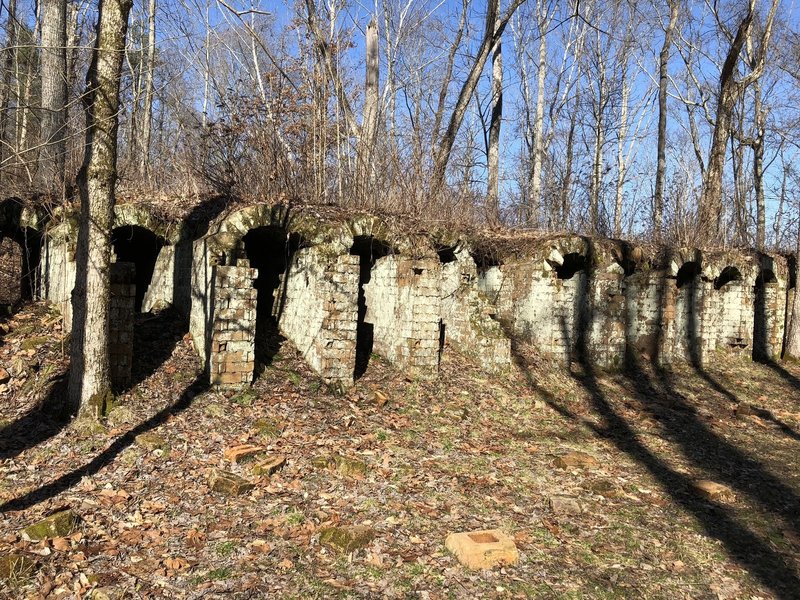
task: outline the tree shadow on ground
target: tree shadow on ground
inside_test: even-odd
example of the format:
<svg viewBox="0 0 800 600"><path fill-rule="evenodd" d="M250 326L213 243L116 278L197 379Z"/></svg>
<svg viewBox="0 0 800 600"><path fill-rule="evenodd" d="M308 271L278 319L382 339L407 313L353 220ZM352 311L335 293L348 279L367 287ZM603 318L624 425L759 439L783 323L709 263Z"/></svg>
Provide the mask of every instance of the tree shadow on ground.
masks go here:
<svg viewBox="0 0 800 600"><path fill-rule="evenodd" d="M698 521L708 536L723 543L729 555L780 598L798 598L800 578L783 556L768 542L739 522L724 505L701 497L693 489L694 480L688 475L677 471L642 442L634 428L615 408L602 389L593 367L579 360L580 371L570 374L588 393L594 413L603 418L603 424L599 425L572 411L550 392L537 384L535 376L517 345L512 343L514 361L525 375L530 388L542 397L548 405L565 418L582 424L600 438L608 441L617 449L645 468L660 484L662 489L675 503ZM696 411L685 406L671 406L663 401L655 404L649 412L666 425L667 434L681 442L690 440L695 449L689 458L715 473L725 473L730 466L745 464L749 467L748 476L753 480L772 481L775 486L771 491L757 494L763 499L769 494L780 494L786 489L749 457L736 457L729 463L721 453L724 449L739 452L710 432L699 422ZM653 396L659 389L644 370L630 372L629 376L640 396L641 404L653 404ZM793 516L790 503L767 502L782 517ZM683 434L676 431L683 427L689 428ZM740 483L729 476L728 481L735 484ZM665 418L664 412L670 413L669 418ZM789 490L790 498L795 495Z"/></svg>
<svg viewBox="0 0 800 600"><path fill-rule="evenodd" d="M84 477L93 475L109 464L126 448L130 446L138 435L145 433L159 426L171 417L184 411L190 406L194 398L208 389L207 378L201 373L192 383L187 386L176 401L118 438L102 452L88 463L65 474L53 481L14 499L8 501L0 505L0 513L4 512L24 510L54 497L75 485Z"/></svg>
<svg viewBox="0 0 800 600"><path fill-rule="evenodd" d="M64 399L66 392L67 376L63 375L48 382L48 391L39 402L20 418L0 428L0 460L10 459L58 434L70 421L63 411Z"/></svg>
<svg viewBox="0 0 800 600"><path fill-rule="evenodd" d="M132 388L146 379L170 358L176 346L183 338L188 331L188 322L173 307L158 312L140 313L135 314L135 324L133 346L133 356L131 374L131 384L125 388Z"/></svg>
<svg viewBox="0 0 800 600"><path fill-rule="evenodd" d="M707 535L722 542L729 555L780 598L797 598L800 588L800 576L769 541L737 520L732 510L722 504L698 495L691 476L678 471L641 440L636 430L617 409L603 391L588 351L588 340L594 315L590 299L590 281L587 277L575 297L576 326L572 337L565 319L561 319L562 338L570 345L577 371L570 368L571 377L587 392L593 412L603 420L601 425L572 411L550 392L538 385L518 342L507 326L506 333L512 340L512 358L526 378L530 388L544 398L548 405L565 418L582 424L647 470L659 483L666 494L701 524ZM748 497L770 513L786 522L795 532L800 531L800 501L794 491L769 472L755 459L712 431L685 396L677 391L669 373L656 366L644 366L637 359L635 352L626 352L627 371L624 378L637 400L636 409L658 421L663 427L663 438L676 445L693 466L711 478L723 481L735 491ZM699 329L696 312L696 299L693 295L688 298L690 310L687 335L690 362L707 385L733 402L738 403L738 397L703 370L697 344ZM657 324L663 322L663 306L668 280L663 277L659 289ZM656 347L661 347L661 326L656 331ZM630 315L627 304L629 300L626 294L626 315Z"/></svg>

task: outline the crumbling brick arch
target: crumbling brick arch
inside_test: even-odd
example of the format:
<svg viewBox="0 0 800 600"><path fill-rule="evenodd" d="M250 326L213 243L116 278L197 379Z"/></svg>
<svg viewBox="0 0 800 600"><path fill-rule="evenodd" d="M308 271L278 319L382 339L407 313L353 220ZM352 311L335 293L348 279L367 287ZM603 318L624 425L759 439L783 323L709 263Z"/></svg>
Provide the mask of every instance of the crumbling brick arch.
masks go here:
<svg viewBox="0 0 800 600"><path fill-rule="evenodd" d="M135 311L140 312L152 281L159 255L168 242L163 238L149 229L138 225L124 225L115 227L112 231L111 239L116 261L135 264L135 283L136 287L135 306Z"/></svg>
<svg viewBox="0 0 800 600"><path fill-rule="evenodd" d="M762 361L779 360L782 355L785 313L786 282L779 279L775 272L774 268L780 268L771 257L763 255L761 260L768 265L762 264L755 279L754 290L754 311L753 342L752 359Z"/></svg>
<svg viewBox="0 0 800 600"><path fill-rule="evenodd" d="M367 308L366 287L372 281L372 271L377 261L387 256L397 254L397 249L384 239L378 238L371 234L353 235L353 242L350 248L350 254L358 258L359 270L357 301L358 307L356 329L356 350L353 377L355 381L366 373L374 346L374 332L375 328L374 317L381 307L372 307L371 317L367 321Z"/></svg>
<svg viewBox="0 0 800 600"><path fill-rule="evenodd" d="M40 211L33 210L25 206L22 201L16 198L9 198L0 203L0 304L8 309L25 300L31 300L39 295L42 238L41 229L46 220L46 215Z"/></svg>

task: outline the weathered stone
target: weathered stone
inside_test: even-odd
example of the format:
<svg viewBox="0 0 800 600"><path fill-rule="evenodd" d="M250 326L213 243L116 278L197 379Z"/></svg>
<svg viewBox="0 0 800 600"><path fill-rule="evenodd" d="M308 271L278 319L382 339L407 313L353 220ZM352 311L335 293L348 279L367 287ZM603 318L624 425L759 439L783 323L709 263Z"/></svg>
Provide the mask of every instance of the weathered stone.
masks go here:
<svg viewBox="0 0 800 600"><path fill-rule="evenodd" d="M360 460L347 458L337 454L330 457L318 457L311 462L316 467L335 471L344 476L359 478L365 477L367 472L367 467L366 463Z"/></svg>
<svg viewBox="0 0 800 600"><path fill-rule="evenodd" d="M519 560L519 554L513 539L499 529L454 533L449 535L446 539L445 545L463 565L471 569L488 569L500 565L513 565Z"/></svg>
<svg viewBox="0 0 800 600"><path fill-rule="evenodd" d="M254 460L265 453L265 449L260 446L249 444L242 444L226 448L223 453L224 458L229 461L237 464Z"/></svg>
<svg viewBox="0 0 800 600"><path fill-rule="evenodd" d="M552 496L549 500L550 507L553 512L558 515L577 515L582 513L583 509L578 500L572 497L564 496Z"/></svg>
<svg viewBox="0 0 800 600"><path fill-rule="evenodd" d="M170 452L170 446L162 436L154 432L146 432L136 436L135 440L137 444L149 451L152 452L159 450L164 453Z"/></svg>
<svg viewBox="0 0 800 600"><path fill-rule="evenodd" d="M117 405L109 412L106 418L107 423L112 426L118 426L124 424L133 424L136 420L136 415L130 408L124 405Z"/></svg>
<svg viewBox="0 0 800 600"><path fill-rule="evenodd" d="M580 468L595 468L599 466L597 459L587 453L579 451L571 451L566 454L558 457L553 461L553 465L559 468L565 469Z"/></svg>
<svg viewBox="0 0 800 600"><path fill-rule="evenodd" d="M720 500L724 501L728 500L732 500L735 498L735 494L731 488L713 481L707 480L697 480L693 485L695 492L699 495L709 500L715 501Z"/></svg>
<svg viewBox="0 0 800 600"><path fill-rule="evenodd" d="M33 559L26 555L18 554L7 554L0 557L0 581L13 582L24 580L32 576L38 567L37 562Z"/></svg>
<svg viewBox="0 0 800 600"><path fill-rule="evenodd" d="M274 455L268 457L265 459L260 461L253 467L252 471L254 475L263 476L269 476L273 474L284 467L286 463L286 457L283 455Z"/></svg>
<svg viewBox="0 0 800 600"><path fill-rule="evenodd" d="M364 526L346 526L344 527L331 527L323 529L320 533L320 543L334 548L345 553L349 553L366 546L375 538L375 531L368 527Z"/></svg>
<svg viewBox="0 0 800 600"><path fill-rule="evenodd" d="M22 532L22 537L29 541L37 541L59 537L64 537L72 533L77 526L78 522L78 517L70 510L65 510L53 514L40 521L25 528Z"/></svg>
<svg viewBox="0 0 800 600"><path fill-rule="evenodd" d="M214 470L209 477L209 484L212 490L216 492L231 496L236 496L244 494L252 490L256 485L235 474L226 471Z"/></svg>
<svg viewBox="0 0 800 600"><path fill-rule="evenodd" d="M254 423L254 427L260 436L267 438L280 436L282 432L282 426L277 421L267 418L260 418Z"/></svg>
<svg viewBox="0 0 800 600"><path fill-rule="evenodd" d="M593 482L589 485L589 489L596 494L608 498L613 498L621 496L623 493L622 489L610 480L598 480Z"/></svg>
<svg viewBox="0 0 800 600"><path fill-rule="evenodd" d="M123 600L126 594L125 590L119 587L113 586L107 586L100 588L96 588L90 596L91 600Z"/></svg>

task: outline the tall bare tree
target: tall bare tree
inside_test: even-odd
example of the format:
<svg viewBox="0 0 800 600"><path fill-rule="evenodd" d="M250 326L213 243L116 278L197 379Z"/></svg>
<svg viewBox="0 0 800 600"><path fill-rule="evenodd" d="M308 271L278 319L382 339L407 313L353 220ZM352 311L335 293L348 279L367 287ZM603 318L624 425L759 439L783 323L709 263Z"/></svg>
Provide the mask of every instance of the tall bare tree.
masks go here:
<svg viewBox="0 0 800 600"><path fill-rule="evenodd" d="M48 189L58 189L63 185L65 174L67 82L66 27L66 0L43 0L42 5L41 83L42 103L41 136L41 146L37 176L39 184Z"/></svg>
<svg viewBox="0 0 800 600"><path fill-rule="evenodd" d="M117 178L117 139L120 81L131 0L100 0L95 42L90 66L87 75L87 88L84 97L86 116L86 136L84 160L78 178L81 201L81 213L76 255L77 275L72 301L73 315L68 393L68 402L71 413L97 415L105 412L111 393L108 346L111 243L110 237L115 199L115 186Z"/></svg>
<svg viewBox="0 0 800 600"><path fill-rule="evenodd" d="M488 139L486 212L488 221L493 224L499 223L499 191L500 169L500 139L503 111L503 74L502 37L497 37L492 53L491 114Z"/></svg>
<svg viewBox="0 0 800 600"><path fill-rule="evenodd" d="M756 0L749 0L748 4L738 21L738 25L735 33L729 32L717 12L715 16L723 32L731 42L721 69L718 90L715 122L699 206L699 225L701 233L705 235L707 240L719 239L722 212L723 177L727 144L731 136L733 111L735 104L747 88L762 76L772 33L774 18L780 0L772 0L759 43L753 54L752 68L748 74L741 78L737 78L737 68L742 51L750 35L750 30L756 17Z"/></svg>
<svg viewBox="0 0 800 600"><path fill-rule="evenodd" d="M658 107L657 156L653 205L653 231L656 239L660 239L663 232L664 193L666 170L666 153L668 106L667 107L669 77L668 68L670 53L674 31L676 27L679 14L679 0L668 0L669 12L669 18L664 31L664 38L659 56Z"/></svg>

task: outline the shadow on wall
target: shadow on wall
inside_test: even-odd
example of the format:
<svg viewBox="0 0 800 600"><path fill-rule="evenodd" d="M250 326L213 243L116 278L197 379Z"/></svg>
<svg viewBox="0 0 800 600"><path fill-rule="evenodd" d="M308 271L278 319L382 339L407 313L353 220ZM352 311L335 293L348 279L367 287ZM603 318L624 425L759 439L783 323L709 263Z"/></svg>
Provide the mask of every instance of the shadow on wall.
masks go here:
<svg viewBox="0 0 800 600"><path fill-rule="evenodd" d="M255 346L256 376L266 367L270 365L285 339L280 333L279 326L284 304L284 295L281 290L289 275L295 253L305 245L305 241L299 233L290 233L286 227L275 225L269 225L250 230L242 239L245 254L251 266L259 271L254 285L257 291Z"/></svg>
<svg viewBox="0 0 800 600"><path fill-rule="evenodd" d="M580 295L575 301L585 318L578 326L576 340L576 364L570 367L573 379L587 391L592 411L601 418L599 425L592 415L578 414L549 391L538 385L536 376L530 368L523 344L507 330L512 342L512 358L526 377L529 386L563 417L581 424L641 466L659 482L661 490L701 525L707 536L720 541L729 555L779 598L797 598L800 579L789 561L768 540L768 534L738 520L729 507L702 497L695 491L692 477L671 467L666 456L661 458L657 450L649 447L633 425L626 420L612 399L606 396L592 365L587 361L586 336L580 333L591 322L593 309L587 295L589 284L580 287ZM780 479L765 469L759 461L716 433L701 419L691 401L677 390L670 374L652 363L645 365L632 355L627 365L626 386L634 396L638 413L649 415L660 423L663 429L662 437L678 448L696 470L724 483L791 528L795 533L800 532L800 498ZM662 323L667 288L673 282L664 276L659 287L657 310ZM700 369L699 373L732 398L737 397ZM560 324L564 337L569 336L569 326L563 318ZM689 335L697 331L696 325L688 328ZM689 302L690 314L695 303ZM682 288L689 282L683 279Z"/></svg>
<svg viewBox="0 0 800 600"><path fill-rule="evenodd" d="M358 307L356 341L356 357L354 371L354 381L366 374L372 352L374 341L374 325L366 321L367 306L364 286L371 282L372 269L378 259L395 253L394 249L385 241L379 240L369 235L364 236L356 236L349 254L359 256L359 274Z"/></svg>
<svg viewBox="0 0 800 600"><path fill-rule="evenodd" d="M136 293L135 308L136 312L141 312L142 304L152 279L158 255L161 249L168 242L146 228L136 225L127 225L116 228L112 231L112 244L118 262L127 262L134 263L136 267Z"/></svg>

